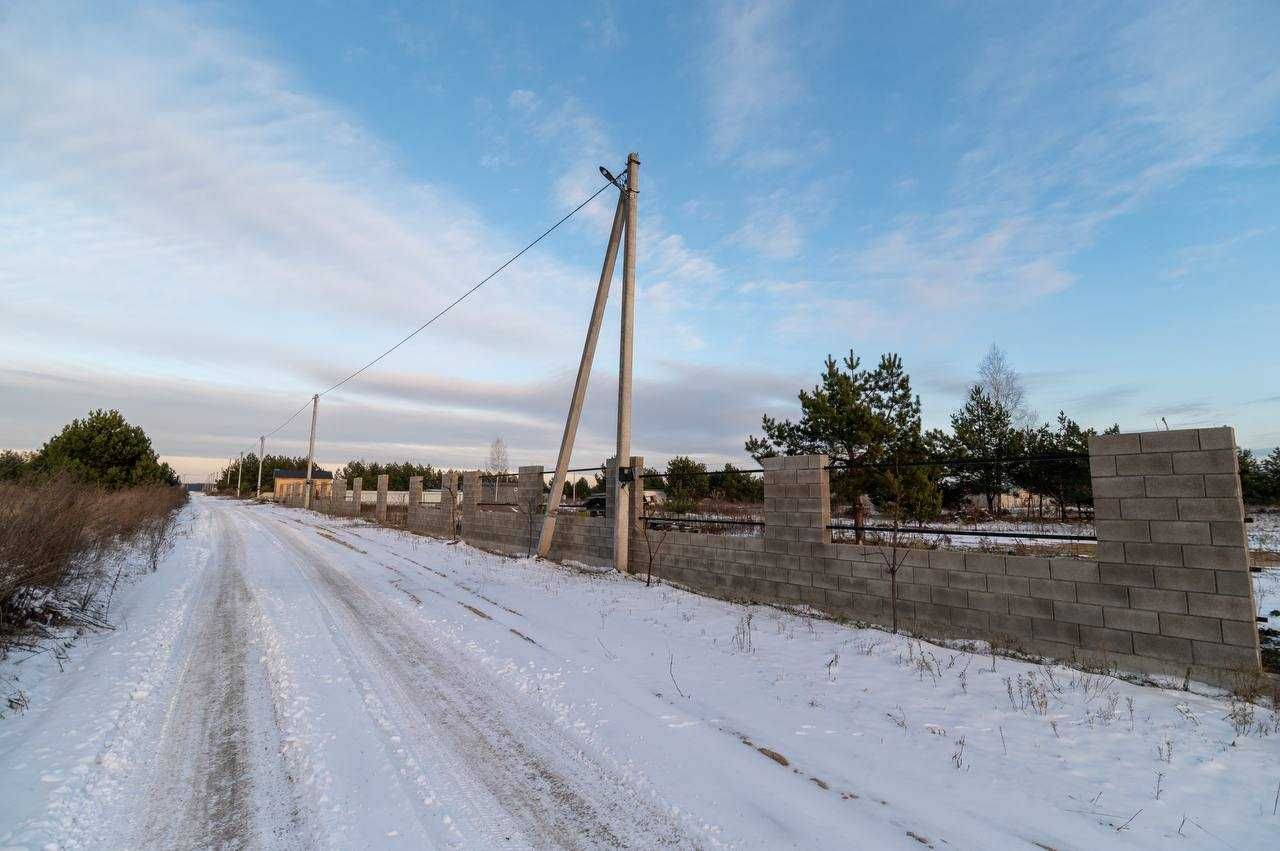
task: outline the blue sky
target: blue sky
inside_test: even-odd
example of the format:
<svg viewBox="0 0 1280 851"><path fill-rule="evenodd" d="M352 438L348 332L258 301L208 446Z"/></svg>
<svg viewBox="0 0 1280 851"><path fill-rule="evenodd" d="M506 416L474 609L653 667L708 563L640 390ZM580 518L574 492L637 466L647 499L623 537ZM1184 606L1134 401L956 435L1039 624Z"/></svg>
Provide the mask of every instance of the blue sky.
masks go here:
<svg viewBox="0 0 1280 851"><path fill-rule="evenodd" d="M621 166L629 149L641 154L635 451L655 460L686 452L713 462L736 458L763 411L787 415L827 353L902 354L932 425L945 425L989 344L998 342L1025 376L1032 405L1046 419L1060 409L1093 426L1236 425L1243 446L1280 444L1280 344L1277 339L1280 154L1280 8L1278 4L830 4L766 1L704 4L5 4L0 11L0 407L0 445L31 449L69 418L97 406L120 407L183 472L199 477L447 303L598 186L597 165ZM415 458L448 465L479 465L493 436L504 436L515 464L553 461L612 207L607 194L451 315L322 404L319 458ZM576 464L610 454L617 300L600 347ZM278 434L274 450L305 449L303 416Z"/></svg>

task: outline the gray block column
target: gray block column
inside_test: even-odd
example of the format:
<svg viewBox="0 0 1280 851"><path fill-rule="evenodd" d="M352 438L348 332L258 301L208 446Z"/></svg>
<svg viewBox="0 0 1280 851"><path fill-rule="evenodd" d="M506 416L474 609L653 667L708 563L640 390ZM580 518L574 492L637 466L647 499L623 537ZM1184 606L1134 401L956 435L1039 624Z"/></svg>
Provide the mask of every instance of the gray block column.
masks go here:
<svg viewBox="0 0 1280 851"><path fill-rule="evenodd" d="M376 523L385 523L387 515L387 506L389 482L389 475L385 474L377 475L376 483L377 491L376 497L375 516Z"/></svg>
<svg viewBox="0 0 1280 851"><path fill-rule="evenodd" d="M355 477L352 481L352 504L349 510L352 515L358 518L361 513L362 477Z"/></svg>
<svg viewBox="0 0 1280 851"><path fill-rule="evenodd" d="M409 477L408 502L406 513L406 525L411 529L417 528L421 525L420 514L422 508L423 476Z"/></svg>
<svg viewBox="0 0 1280 851"><path fill-rule="evenodd" d="M346 488L346 480L342 477L335 476L332 481L330 493L330 513L334 515L341 515L345 510Z"/></svg>
<svg viewBox="0 0 1280 851"><path fill-rule="evenodd" d="M463 537L465 538L469 528L474 528L474 520L479 510L478 505L481 495L481 471L472 470L462 472L462 491L460 509Z"/></svg>
<svg viewBox="0 0 1280 851"><path fill-rule="evenodd" d="M761 464L764 471L765 522L764 537L769 540L824 544L830 542L830 491L827 455L806 455L802 456L785 456L762 459ZM805 548L804 556L810 554L809 548Z"/></svg>
<svg viewBox="0 0 1280 851"><path fill-rule="evenodd" d="M440 505L441 511L445 512L443 534L447 537L456 537L458 533L457 522L459 510L458 499L460 488L460 474L456 471L450 470L441 473L441 500Z"/></svg>
<svg viewBox="0 0 1280 851"><path fill-rule="evenodd" d="M1179 666L1254 671L1260 668L1259 645L1234 431L1228 426L1090 437L1089 449L1098 541L1100 582L1126 589L1128 606L1104 607L1107 626L1131 630L1134 655L1158 659L1171 668Z"/></svg>

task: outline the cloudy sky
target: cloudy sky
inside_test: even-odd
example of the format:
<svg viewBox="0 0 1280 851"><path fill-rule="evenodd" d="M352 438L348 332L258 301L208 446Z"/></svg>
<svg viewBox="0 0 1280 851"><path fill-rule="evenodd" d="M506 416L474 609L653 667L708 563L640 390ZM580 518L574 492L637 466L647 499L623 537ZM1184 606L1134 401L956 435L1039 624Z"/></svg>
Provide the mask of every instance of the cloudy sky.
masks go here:
<svg viewBox="0 0 1280 851"><path fill-rule="evenodd" d="M932 425L944 425L987 347L998 342L1025 376L1033 406L1046 418L1060 409L1093 426L1235 424L1246 447L1280 444L1280 74L1280 4L860 4L760 2L526 4L0 3L0 447L35 448L65 421L96 407L119 407L183 473L199 478L437 311L598 187L597 165L620 169L630 149L641 154L634 451L656 461L681 452L714 462L739 457L762 412L788 414L828 353L902 354ZM458 309L321 404L318 458L333 464L355 456L478 466L494 436L505 437L513 464L553 462L613 206L607 193ZM617 351L616 284L574 463L594 464L610 452ZM271 438L270 450L305 453L305 414Z"/></svg>

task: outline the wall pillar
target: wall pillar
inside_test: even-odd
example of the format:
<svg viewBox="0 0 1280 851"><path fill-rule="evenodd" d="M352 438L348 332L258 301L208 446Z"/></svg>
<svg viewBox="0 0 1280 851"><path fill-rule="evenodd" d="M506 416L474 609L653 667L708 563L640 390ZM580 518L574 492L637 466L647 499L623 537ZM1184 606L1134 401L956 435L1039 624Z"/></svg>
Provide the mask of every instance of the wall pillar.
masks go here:
<svg viewBox="0 0 1280 851"><path fill-rule="evenodd" d="M464 539L469 529L475 527L475 519L479 511L478 504L481 500L481 470L463 471L462 476L462 491L460 505L462 535Z"/></svg>
<svg viewBox="0 0 1280 851"><path fill-rule="evenodd" d="M361 514L362 477L355 477L352 481L352 505L349 510L352 515L358 518Z"/></svg>
<svg viewBox="0 0 1280 851"><path fill-rule="evenodd" d="M406 513L406 526L411 529L417 528L421 525L420 516L422 509L423 477L419 476L409 477L408 502Z"/></svg>
<svg viewBox="0 0 1280 851"><path fill-rule="evenodd" d="M330 507L330 514L335 515L341 515L345 510L346 488L346 480L342 477L334 476L331 486L329 503Z"/></svg>
<svg viewBox="0 0 1280 851"><path fill-rule="evenodd" d="M1133 655L1158 660L1167 671L1198 668L1254 671L1260 668L1259 646L1234 429L1221 427L1095 436L1088 441L1098 543L1099 579L1118 590L1110 607L1102 600L1106 628L1131 632Z"/></svg>
<svg viewBox="0 0 1280 851"><path fill-rule="evenodd" d="M376 496L375 517L376 522L381 523L386 523L387 513L387 506L389 483L389 475L385 474L381 474L377 476L376 482L377 492Z"/></svg>
<svg viewBox="0 0 1280 851"><path fill-rule="evenodd" d="M451 470L441 473L441 499L440 506L442 511L446 512L443 531L444 536L454 538L458 537L458 530L460 475L457 471Z"/></svg>
<svg viewBox="0 0 1280 851"><path fill-rule="evenodd" d="M516 500L519 511L527 529L527 551L530 556L536 551L537 535L541 528L544 514L543 498L544 478L544 469L542 465L519 466Z"/></svg>

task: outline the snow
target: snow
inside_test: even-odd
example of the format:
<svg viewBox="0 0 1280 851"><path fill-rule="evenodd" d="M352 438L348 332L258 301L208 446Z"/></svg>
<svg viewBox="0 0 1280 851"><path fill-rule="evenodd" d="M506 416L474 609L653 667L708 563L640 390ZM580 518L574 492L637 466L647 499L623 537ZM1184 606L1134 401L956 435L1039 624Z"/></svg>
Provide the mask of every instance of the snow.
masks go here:
<svg viewBox="0 0 1280 851"><path fill-rule="evenodd" d="M257 506L197 496L183 514L186 534L157 571L120 592L114 632L86 635L72 645L63 671L49 653L2 669L19 673L31 707L0 722L0 847L96 847L243 844L255 847L383 847L603 845L920 848L1133 847L1264 847L1274 841L1280 741L1271 712L1234 706L1211 688L1159 688L931 644L764 607L744 607L618 576L490 555L465 546L277 506Z"/></svg>

